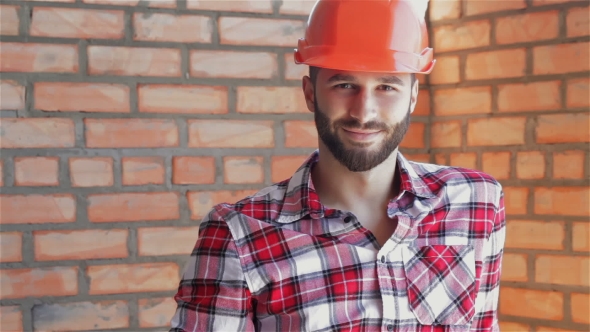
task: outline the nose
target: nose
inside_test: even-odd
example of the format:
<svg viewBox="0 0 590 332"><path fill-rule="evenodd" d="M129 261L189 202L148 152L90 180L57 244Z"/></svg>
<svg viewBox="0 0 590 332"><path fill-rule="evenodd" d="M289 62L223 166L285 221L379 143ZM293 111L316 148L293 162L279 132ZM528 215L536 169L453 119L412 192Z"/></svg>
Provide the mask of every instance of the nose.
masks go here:
<svg viewBox="0 0 590 332"><path fill-rule="evenodd" d="M359 89L356 95L349 111L349 115L357 120L359 123L364 124L373 120L377 117L377 103L376 98L373 94L371 90L367 89Z"/></svg>

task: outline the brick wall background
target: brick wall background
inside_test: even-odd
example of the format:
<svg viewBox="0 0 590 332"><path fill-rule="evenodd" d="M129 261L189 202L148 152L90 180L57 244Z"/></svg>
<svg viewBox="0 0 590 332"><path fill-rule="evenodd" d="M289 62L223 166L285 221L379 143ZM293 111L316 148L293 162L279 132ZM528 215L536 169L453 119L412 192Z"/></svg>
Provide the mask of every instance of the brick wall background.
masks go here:
<svg viewBox="0 0 590 332"><path fill-rule="evenodd" d="M0 330L160 330L167 325L175 307L172 299L182 268L196 238L200 218L215 202L231 201L288 176L317 144L312 116L305 108L299 80L307 68L292 63L292 50L300 37L313 2L308 0L201 1L197 0L3 0L0 6L1 61L0 188ZM420 77L422 86L413 124L402 149L411 159L478 168L495 175L506 186L508 227L501 307L503 331L587 331L589 326L589 136L589 9L587 1L535 0L430 0L431 40L440 61L431 77Z"/></svg>

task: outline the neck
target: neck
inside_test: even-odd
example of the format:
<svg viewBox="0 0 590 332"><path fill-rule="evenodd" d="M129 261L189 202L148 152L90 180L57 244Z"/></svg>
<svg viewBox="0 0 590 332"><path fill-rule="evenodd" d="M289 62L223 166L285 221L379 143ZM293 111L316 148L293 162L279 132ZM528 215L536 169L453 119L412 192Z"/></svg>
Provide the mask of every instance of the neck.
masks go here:
<svg viewBox="0 0 590 332"><path fill-rule="evenodd" d="M397 149L382 163L369 171L363 172L352 172L338 162L328 150L324 147L320 146L319 153L319 160L312 172L312 181L323 205L329 208L333 208L351 211L354 211L359 206L368 206L378 208L386 206L389 201L396 196L399 190L399 181L396 181L396 165Z"/></svg>

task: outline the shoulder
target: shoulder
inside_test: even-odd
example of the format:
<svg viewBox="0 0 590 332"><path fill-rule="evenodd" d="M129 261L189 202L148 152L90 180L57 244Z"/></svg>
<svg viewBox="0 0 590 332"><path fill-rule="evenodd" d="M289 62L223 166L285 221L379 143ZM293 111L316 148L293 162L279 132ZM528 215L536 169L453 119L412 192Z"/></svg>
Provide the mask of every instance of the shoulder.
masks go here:
<svg viewBox="0 0 590 332"><path fill-rule="evenodd" d="M478 196L481 199L491 200L498 204L503 193L502 184L490 174L479 170L455 166L451 166L427 163L422 162L408 161L417 175L426 185L435 192L442 190L451 191L468 192Z"/></svg>
<svg viewBox="0 0 590 332"><path fill-rule="evenodd" d="M285 196L288 184L288 179L248 193L240 197L233 199L226 199L215 203L211 208L206 218L209 221L228 221L235 218L236 215L244 215L248 217L267 222L276 219L278 212L280 212Z"/></svg>

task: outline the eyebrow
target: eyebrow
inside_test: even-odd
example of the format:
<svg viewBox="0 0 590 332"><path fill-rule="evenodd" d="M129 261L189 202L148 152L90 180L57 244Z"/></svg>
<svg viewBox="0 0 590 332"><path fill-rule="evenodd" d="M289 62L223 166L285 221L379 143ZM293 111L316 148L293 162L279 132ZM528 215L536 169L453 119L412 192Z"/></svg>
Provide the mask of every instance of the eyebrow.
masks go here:
<svg viewBox="0 0 590 332"><path fill-rule="evenodd" d="M341 74L336 74L332 76L326 81L329 83L341 81L346 81L355 82L357 81L355 77L351 75ZM399 77L395 76L383 76L378 79L381 83L390 84L398 84L403 86L405 84L404 83Z"/></svg>

